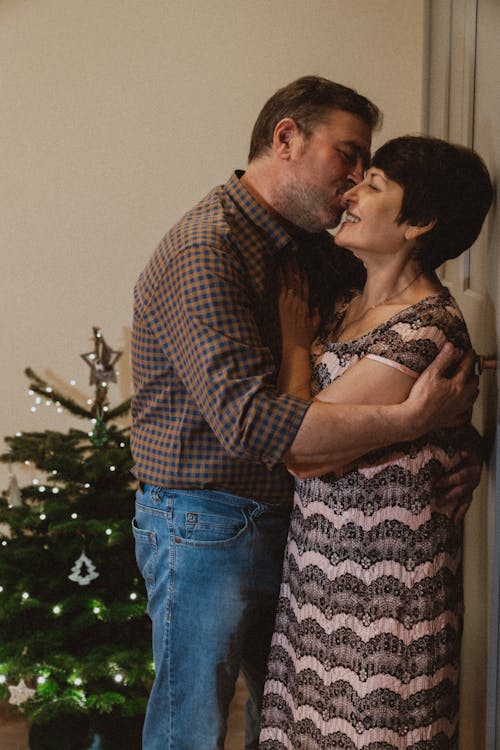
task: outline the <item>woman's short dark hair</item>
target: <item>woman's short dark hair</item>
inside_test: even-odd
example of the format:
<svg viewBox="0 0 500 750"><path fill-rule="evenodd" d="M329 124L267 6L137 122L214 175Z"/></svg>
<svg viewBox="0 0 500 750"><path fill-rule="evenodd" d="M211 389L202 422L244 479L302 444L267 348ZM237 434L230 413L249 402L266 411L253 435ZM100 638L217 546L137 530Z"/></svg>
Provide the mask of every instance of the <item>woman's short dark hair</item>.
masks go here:
<svg viewBox="0 0 500 750"><path fill-rule="evenodd" d="M417 249L419 260L424 270L434 269L450 258L455 258L472 245L479 233L492 201L493 189L488 171L481 157L471 149L436 138L420 136L405 136L390 140L377 150L372 159L372 166L379 168L392 180L398 183L404 190L401 211L398 218L399 223L408 222L414 225L423 226L432 221L436 222L432 229L419 237Z"/></svg>
<svg viewBox="0 0 500 750"><path fill-rule="evenodd" d="M250 162L271 147L275 128L278 122L288 117L294 120L306 138L310 137L314 129L320 122L324 122L333 109L349 112L358 116L373 130L382 122L381 111L369 100L352 89L319 76L304 76L277 91L266 103L258 116L252 132L249 156Z"/></svg>

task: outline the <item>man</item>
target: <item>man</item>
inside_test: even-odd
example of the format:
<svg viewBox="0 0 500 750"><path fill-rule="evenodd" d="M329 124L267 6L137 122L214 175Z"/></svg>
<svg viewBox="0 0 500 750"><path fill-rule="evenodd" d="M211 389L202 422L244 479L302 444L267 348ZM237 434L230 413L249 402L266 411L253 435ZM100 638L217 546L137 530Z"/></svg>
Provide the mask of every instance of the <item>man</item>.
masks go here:
<svg viewBox="0 0 500 750"><path fill-rule="evenodd" d="M453 378L444 377L455 355L446 349L419 379L406 402L396 406L346 406L304 401L277 392L275 384L280 348L277 302L277 269L288 258L296 256L309 275L313 300L323 311L331 307L335 294L359 278L359 269L347 254L333 247L331 237L325 230L339 223L345 186L360 181L369 158L372 131L381 117L375 105L349 88L313 76L302 78L277 92L265 105L254 127L247 172L237 173L193 208L164 238L136 285L132 353L135 389L132 446L139 484L134 525L137 559L148 589L156 675L144 727L144 750L213 750L223 747L227 712L239 669L243 672L251 695L247 707L246 748L257 748L261 697L269 640L272 633L293 482L284 465L300 475L320 475L375 448L460 422L462 413L471 407L478 380L469 378L472 354L462 360Z"/></svg>

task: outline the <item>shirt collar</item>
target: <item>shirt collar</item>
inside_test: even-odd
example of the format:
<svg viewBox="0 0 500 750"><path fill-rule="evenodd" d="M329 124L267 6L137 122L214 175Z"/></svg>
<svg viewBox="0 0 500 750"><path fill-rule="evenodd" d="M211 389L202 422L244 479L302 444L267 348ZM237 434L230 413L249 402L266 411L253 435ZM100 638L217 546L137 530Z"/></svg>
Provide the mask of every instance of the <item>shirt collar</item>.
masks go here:
<svg viewBox="0 0 500 750"><path fill-rule="evenodd" d="M250 217L251 221L266 233L270 237L275 252L280 254L286 250L296 251L298 247L297 241L289 234L276 217L271 214L254 198L241 181L240 178L245 172L241 170L235 170L225 185L225 190L232 200Z"/></svg>

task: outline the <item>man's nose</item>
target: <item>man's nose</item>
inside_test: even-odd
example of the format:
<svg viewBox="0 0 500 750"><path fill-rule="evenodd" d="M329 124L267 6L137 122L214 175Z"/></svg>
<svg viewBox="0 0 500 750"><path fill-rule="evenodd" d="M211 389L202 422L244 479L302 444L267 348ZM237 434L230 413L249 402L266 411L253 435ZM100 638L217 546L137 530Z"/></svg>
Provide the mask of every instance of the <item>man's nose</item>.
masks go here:
<svg viewBox="0 0 500 750"><path fill-rule="evenodd" d="M357 183L354 179L350 178L348 178L344 184L343 186L342 193L344 195L353 188L357 185Z"/></svg>
<svg viewBox="0 0 500 750"><path fill-rule="evenodd" d="M364 160L362 156L358 155L356 162L349 171L347 180L349 184L347 189L361 182L364 176Z"/></svg>

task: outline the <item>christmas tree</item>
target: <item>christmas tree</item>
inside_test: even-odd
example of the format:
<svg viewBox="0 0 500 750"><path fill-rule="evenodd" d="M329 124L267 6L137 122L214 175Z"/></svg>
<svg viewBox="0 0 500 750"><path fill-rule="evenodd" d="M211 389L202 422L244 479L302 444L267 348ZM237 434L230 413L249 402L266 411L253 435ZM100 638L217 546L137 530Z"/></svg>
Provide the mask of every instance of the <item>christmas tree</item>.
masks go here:
<svg viewBox="0 0 500 750"><path fill-rule="evenodd" d="M94 328L94 351L81 355L89 366L93 398L84 406L56 389L31 370L26 370L35 399L47 401L87 422L85 430L26 432L5 439L9 449L0 459L12 467L18 463L36 469L36 477L26 486L19 487L13 472L0 504L0 625L0 698L19 706L34 728L72 724L72 737L78 719L84 727L127 726L127 718L142 717L152 679L151 643L144 588L135 563L131 526L135 490L129 446L129 427L122 422L130 410L130 399L111 409L108 400L109 383L116 382L115 364L121 353L110 349L98 328ZM65 750L78 746L57 732L60 738L38 747L59 747ZM115 746L122 749L139 747L131 737Z"/></svg>

